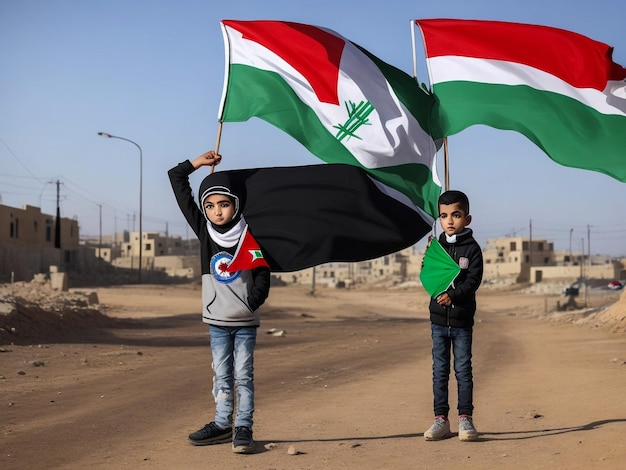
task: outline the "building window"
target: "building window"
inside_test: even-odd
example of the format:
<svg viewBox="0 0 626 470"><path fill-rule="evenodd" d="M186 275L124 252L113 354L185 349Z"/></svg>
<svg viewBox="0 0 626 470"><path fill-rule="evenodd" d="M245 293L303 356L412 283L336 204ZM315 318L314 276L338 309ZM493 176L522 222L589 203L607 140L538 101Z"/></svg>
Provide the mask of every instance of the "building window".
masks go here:
<svg viewBox="0 0 626 470"><path fill-rule="evenodd" d="M145 249L146 251L150 251L152 248L150 247L152 247L151 243L146 243L145 245Z"/></svg>
<svg viewBox="0 0 626 470"><path fill-rule="evenodd" d="M538 243L538 251L544 251L544 247L543 243L539 242L541 243Z"/></svg>
<svg viewBox="0 0 626 470"><path fill-rule="evenodd" d="M515 251L517 250L516 246L516 242L511 242L510 245L510 251Z"/></svg>
<svg viewBox="0 0 626 470"><path fill-rule="evenodd" d="M529 245L527 241L523 241L525 242L522 242L522 249L523 251L527 251L529 249Z"/></svg>

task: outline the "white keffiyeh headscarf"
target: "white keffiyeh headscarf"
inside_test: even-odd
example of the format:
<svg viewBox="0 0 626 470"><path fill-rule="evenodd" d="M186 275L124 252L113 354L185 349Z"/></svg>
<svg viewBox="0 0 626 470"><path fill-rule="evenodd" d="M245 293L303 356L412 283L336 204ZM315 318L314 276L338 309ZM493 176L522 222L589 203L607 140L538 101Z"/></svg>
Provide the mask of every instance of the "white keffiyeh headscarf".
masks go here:
<svg viewBox="0 0 626 470"><path fill-rule="evenodd" d="M241 216L239 221L227 231L223 233L221 233L214 228L213 224L209 220L207 223L207 229L212 240L220 246L227 248L235 246L238 242L247 224L243 216Z"/></svg>

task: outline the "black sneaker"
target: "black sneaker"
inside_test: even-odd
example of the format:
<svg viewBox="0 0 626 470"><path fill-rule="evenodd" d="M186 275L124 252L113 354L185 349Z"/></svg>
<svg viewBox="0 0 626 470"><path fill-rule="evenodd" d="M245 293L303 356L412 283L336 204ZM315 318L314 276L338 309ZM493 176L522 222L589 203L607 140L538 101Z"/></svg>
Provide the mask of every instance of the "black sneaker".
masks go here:
<svg viewBox="0 0 626 470"><path fill-rule="evenodd" d="M215 422L210 422L201 429L195 432L191 433L188 437L191 444L200 446L201 445L208 445L229 442L232 436L232 428L222 429L217 426Z"/></svg>
<svg viewBox="0 0 626 470"><path fill-rule="evenodd" d="M232 445L233 452L238 453L246 454L253 453L255 449L255 443L252 436L252 430L248 427L243 426L241 427L235 427L235 433Z"/></svg>

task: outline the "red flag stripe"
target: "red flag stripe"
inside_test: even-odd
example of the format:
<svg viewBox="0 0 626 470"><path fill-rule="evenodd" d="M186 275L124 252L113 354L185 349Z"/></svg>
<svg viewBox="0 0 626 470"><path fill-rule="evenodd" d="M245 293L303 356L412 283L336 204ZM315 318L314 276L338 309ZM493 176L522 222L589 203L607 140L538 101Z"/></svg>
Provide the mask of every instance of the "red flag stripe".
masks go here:
<svg viewBox="0 0 626 470"><path fill-rule="evenodd" d="M244 38L255 42L271 51L293 66L309 83L320 101L332 104L339 104L337 90L340 62L345 43L344 39L314 26L291 22L269 21L245 21L223 20L223 24L241 32Z"/></svg>
<svg viewBox="0 0 626 470"><path fill-rule="evenodd" d="M442 56L457 56L506 61L528 65L554 75L577 88L592 88L603 92L609 80L623 80L626 76L626 69L612 61L612 47L577 33L561 29L538 25L493 21L444 19L416 20L423 34L427 58Z"/></svg>

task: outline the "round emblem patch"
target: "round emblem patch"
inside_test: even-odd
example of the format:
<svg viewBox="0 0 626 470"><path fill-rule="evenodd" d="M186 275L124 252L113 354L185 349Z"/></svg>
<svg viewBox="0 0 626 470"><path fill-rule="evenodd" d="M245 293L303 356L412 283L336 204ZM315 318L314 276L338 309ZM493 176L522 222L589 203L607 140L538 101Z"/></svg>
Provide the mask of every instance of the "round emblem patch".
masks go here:
<svg viewBox="0 0 626 470"><path fill-rule="evenodd" d="M211 257L211 271L213 275L218 282L227 284L232 282L240 276L241 272L239 271L232 272L227 272L226 270L233 257L233 256L226 252L219 252Z"/></svg>

